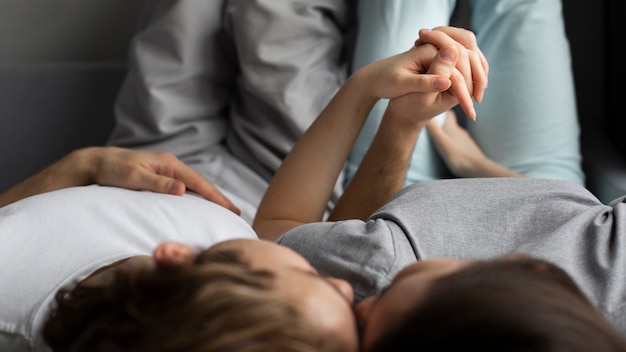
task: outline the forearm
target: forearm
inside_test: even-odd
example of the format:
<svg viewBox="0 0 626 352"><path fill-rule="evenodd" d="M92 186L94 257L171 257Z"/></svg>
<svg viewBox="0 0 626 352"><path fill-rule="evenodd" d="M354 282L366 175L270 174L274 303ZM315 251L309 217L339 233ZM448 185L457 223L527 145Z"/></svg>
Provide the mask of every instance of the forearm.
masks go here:
<svg viewBox="0 0 626 352"><path fill-rule="evenodd" d="M358 219L365 220L394 194L403 188L407 170L410 163L413 148L424 123L407 126L395 123L391 111L387 110L373 141L357 171L330 215L328 220L335 221L349 219Z"/></svg>
<svg viewBox="0 0 626 352"><path fill-rule="evenodd" d="M334 185L373 105L382 98L395 100L394 120L389 123L396 124L400 131L407 126L415 126L420 121L426 121L436 114L446 110L458 102L450 92L457 53L453 47L447 47L439 52L432 46L424 45L366 66L352 75L290 152L275 175L258 209L254 224L254 228L261 239L274 240L294 226L323 220L324 212ZM379 155L370 156L374 160L366 164L369 172L375 172L375 165L387 152L376 151ZM384 135L385 130L376 146L384 148L381 144L398 142L393 135ZM389 191L385 191L377 199L385 198ZM344 208L354 201L347 198ZM377 178L373 176L364 176L365 180ZM378 204L380 200L373 200L369 204ZM388 189L397 189L396 183ZM403 172L393 172L394 177ZM356 194L354 199L361 199Z"/></svg>
<svg viewBox="0 0 626 352"><path fill-rule="evenodd" d="M254 227L260 238L273 240L280 236L284 231L300 224L321 221L335 182L344 165L346 159L373 105L378 99L368 96L363 88L367 85L360 84L359 74L354 74L346 83L298 142L286 158L273 178L259 207L254 223Z"/></svg>
<svg viewBox="0 0 626 352"><path fill-rule="evenodd" d="M471 177L523 177L522 175L515 172L507 168L502 165L495 162L490 159L484 159L475 164L471 173Z"/></svg>
<svg viewBox="0 0 626 352"><path fill-rule="evenodd" d="M0 196L0 207L1 207L31 196L60 189L92 183L91 168L89 161L94 153L95 148L85 148L73 152L65 156L36 174L28 178L4 192Z"/></svg>

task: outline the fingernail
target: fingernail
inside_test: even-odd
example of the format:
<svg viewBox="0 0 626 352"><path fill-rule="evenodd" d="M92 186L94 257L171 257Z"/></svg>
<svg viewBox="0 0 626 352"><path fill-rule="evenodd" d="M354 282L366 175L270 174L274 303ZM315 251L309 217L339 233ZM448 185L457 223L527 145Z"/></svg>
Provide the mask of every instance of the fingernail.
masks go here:
<svg viewBox="0 0 626 352"><path fill-rule="evenodd" d="M456 58L456 54L457 54L455 50L449 48L445 48L440 51L441 58L447 61L453 62Z"/></svg>
<svg viewBox="0 0 626 352"><path fill-rule="evenodd" d="M171 180L173 181L169 182L168 189L168 193L170 194L177 195L181 194L181 189L183 194L185 190L185 189L184 185L182 183L175 180ZM182 188L181 186L182 184Z"/></svg>
<svg viewBox="0 0 626 352"><path fill-rule="evenodd" d="M435 80L434 85L435 89L439 91L443 91L447 90L450 86L451 85L451 81L448 79L443 78L439 78Z"/></svg>

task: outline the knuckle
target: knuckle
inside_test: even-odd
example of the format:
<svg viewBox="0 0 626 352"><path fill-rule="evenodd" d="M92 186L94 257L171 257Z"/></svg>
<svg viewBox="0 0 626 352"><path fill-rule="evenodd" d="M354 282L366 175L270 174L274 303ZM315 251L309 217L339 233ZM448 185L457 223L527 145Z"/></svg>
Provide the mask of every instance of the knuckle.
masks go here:
<svg viewBox="0 0 626 352"><path fill-rule="evenodd" d="M142 170L139 168L135 166L131 166L126 168L124 173L123 174L124 178L128 180L136 180L140 179L142 174Z"/></svg>
<svg viewBox="0 0 626 352"><path fill-rule="evenodd" d="M172 152L166 151L161 151L159 152L158 153L158 157L159 157L165 160L176 160L177 158Z"/></svg>
<svg viewBox="0 0 626 352"><path fill-rule="evenodd" d="M391 84L395 86L400 85L403 81L403 74L399 72L394 72L390 75L389 79Z"/></svg>

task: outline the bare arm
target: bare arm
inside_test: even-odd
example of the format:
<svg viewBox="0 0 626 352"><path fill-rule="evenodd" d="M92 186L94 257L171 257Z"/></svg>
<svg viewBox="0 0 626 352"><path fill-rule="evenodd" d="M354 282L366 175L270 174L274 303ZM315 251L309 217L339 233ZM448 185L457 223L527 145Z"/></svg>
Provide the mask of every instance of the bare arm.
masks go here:
<svg viewBox="0 0 626 352"><path fill-rule="evenodd" d="M458 125L456 117L453 111L450 111L443 126L439 126L435 121L430 122L427 127L434 141L436 148L446 164L453 174L459 177L523 177L523 176L495 162L487 157L465 129Z"/></svg>
<svg viewBox="0 0 626 352"><path fill-rule="evenodd" d="M334 184L357 137L372 107L378 99L404 97L399 103L405 102L405 106L410 105L408 100L413 99L411 92L431 92L446 91L451 83L448 78L436 84L436 77L443 78L443 75L424 75L437 53L432 46L420 46L409 51L364 67L352 75L318 118L302 137L287 157L274 177L259 207L254 223L254 228L261 239L274 240L291 228L306 223L321 221ZM420 111L422 118L435 116L429 106ZM375 150L376 155L384 152Z"/></svg>
<svg viewBox="0 0 626 352"><path fill-rule="evenodd" d="M420 132L431 118L459 104L455 94L450 91L431 93L414 93L392 99L388 105L376 135L354 177L346 189L330 215L329 220L333 221L347 219L360 219L365 220L394 194L402 188L411 159L413 148ZM458 51L445 46L429 67L428 73L452 77L453 87L466 87L462 74L454 68L458 57Z"/></svg>
<svg viewBox="0 0 626 352"><path fill-rule="evenodd" d="M420 39L414 44L418 46L428 44L433 45L440 49L451 46L457 49L455 63L450 62L431 65L428 72L450 76L452 81L451 91L429 94L413 94L391 100L374 139L359 168L330 215L329 220L338 220L354 218L365 220L393 195L403 187L413 148L421 130L432 117L459 103L467 115L472 119L476 118L472 97L478 102L482 100L484 91L487 87L489 66L477 44L475 34L462 28L448 27L439 27L434 30L425 29L420 31ZM449 71L456 66L455 72ZM427 107L436 109L429 111Z"/></svg>
<svg viewBox="0 0 626 352"><path fill-rule="evenodd" d="M366 219L377 209L394 194L402 188L414 145L422 128L419 124L407 129L394 122L394 116L387 109L378 130L355 175L336 204L328 218L329 222L347 219Z"/></svg>
<svg viewBox="0 0 626 352"><path fill-rule="evenodd" d="M114 147L89 147L74 151L32 176L6 191L0 195L0 207L4 206L30 196L70 187L96 184L119 187L137 190L146 190L177 195L181 195L187 190L193 191L214 202L238 214L238 209L225 197L205 178L183 163L172 154L165 152L137 151Z"/></svg>
<svg viewBox="0 0 626 352"><path fill-rule="evenodd" d="M433 138L438 151L453 174L460 177L521 177L523 176L495 162L487 157L465 129L458 125L454 112L450 111L443 128L433 121L427 125L429 132ZM478 47L475 35L469 31L449 26L437 27L432 30L424 29L420 31L420 39L416 41L415 46L430 44L440 48L446 45L455 45L462 56L458 61L457 67L464 73L464 78L468 87L473 86L473 96L476 101L481 102L488 84L487 77L489 66L487 60ZM460 96L461 107L469 117L476 117L469 104L469 96ZM469 76L469 72L480 72Z"/></svg>

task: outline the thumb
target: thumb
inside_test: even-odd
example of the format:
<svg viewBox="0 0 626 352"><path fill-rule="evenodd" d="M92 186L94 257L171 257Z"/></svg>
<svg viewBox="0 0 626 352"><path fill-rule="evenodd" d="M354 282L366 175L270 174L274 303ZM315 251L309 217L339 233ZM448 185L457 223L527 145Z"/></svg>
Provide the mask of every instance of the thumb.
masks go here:
<svg viewBox="0 0 626 352"><path fill-rule="evenodd" d="M411 92L432 93L439 92L443 92L449 89L452 85L452 81L446 76L430 74L413 74L409 75L406 75L405 79L401 83L405 89Z"/></svg>
<svg viewBox="0 0 626 352"><path fill-rule="evenodd" d="M458 56L458 52L455 46L450 45L446 45L441 48L429 67L427 73L432 74L441 75L447 77L451 77L454 72Z"/></svg>
<svg viewBox="0 0 626 352"><path fill-rule="evenodd" d="M450 78L452 82L450 89L465 112L471 119L475 120L476 114L473 104L471 95L464 82L461 75L456 70L456 65L459 55L457 48L452 45L447 45L442 47L429 68L428 73L442 75Z"/></svg>

